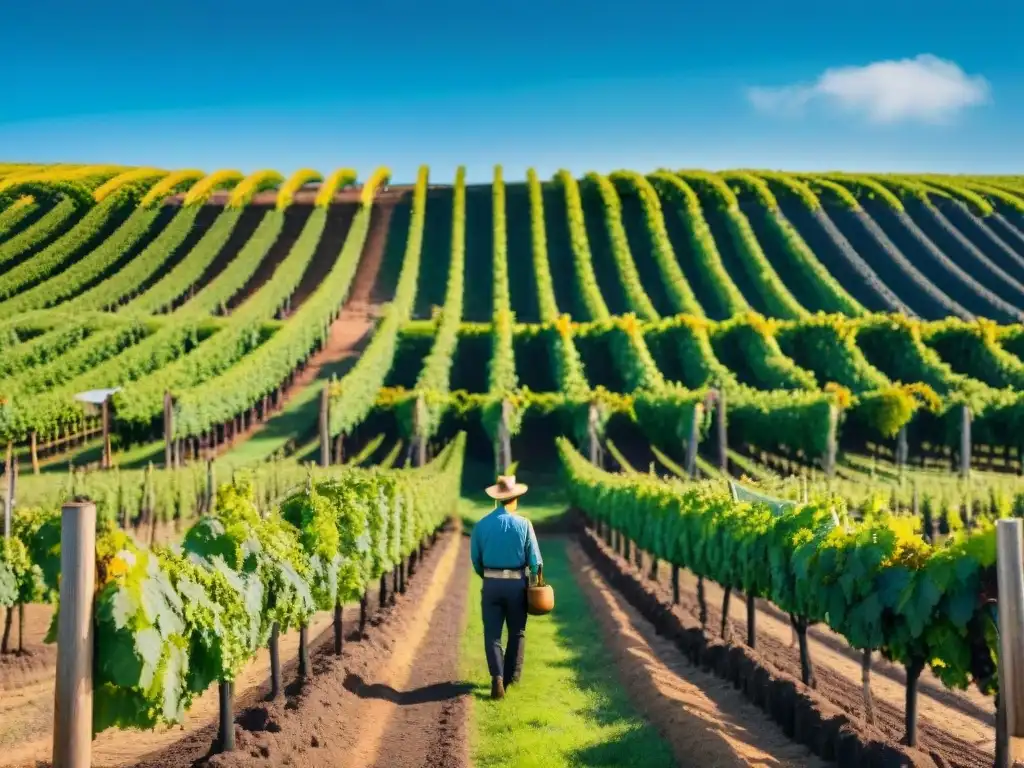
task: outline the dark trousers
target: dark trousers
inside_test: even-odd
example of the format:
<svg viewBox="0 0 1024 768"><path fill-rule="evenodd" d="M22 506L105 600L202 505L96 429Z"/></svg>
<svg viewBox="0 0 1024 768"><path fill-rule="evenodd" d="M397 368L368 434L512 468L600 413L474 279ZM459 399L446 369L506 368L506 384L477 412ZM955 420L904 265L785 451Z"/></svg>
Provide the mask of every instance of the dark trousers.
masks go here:
<svg viewBox="0 0 1024 768"><path fill-rule="evenodd" d="M525 631L527 619L526 579L507 579L483 578L482 607L485 648L490 676L503 677L504 681L519 681L525 649ZM506 623L508 627L508 644L503 656L501 643L503 627Z"/></svg>

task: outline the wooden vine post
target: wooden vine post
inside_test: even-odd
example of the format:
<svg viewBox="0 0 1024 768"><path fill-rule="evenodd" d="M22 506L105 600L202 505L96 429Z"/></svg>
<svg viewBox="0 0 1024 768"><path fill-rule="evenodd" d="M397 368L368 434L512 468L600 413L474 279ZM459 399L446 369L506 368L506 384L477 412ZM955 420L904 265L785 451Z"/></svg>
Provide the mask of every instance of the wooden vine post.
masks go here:
<svg viewBox="0 0 1024 768"><path fill-rule="evenodd" d="M12 521L14 501L13 462L13 447L9 441L7 448L4 469L5 486L4 499L4 531L5 537L10 537L12 533Z"/></svg>
<svg viewBox="0 0 1024 768"><path fill-rule="evenodd" d="M174 426L173 401L172 395L169 391L165 391L164 398L164 411L163 409L164 423L165 461L165 468L174 468L174 442L173 438Z"/></svg>
<svg viewBox="0 0 1024 768"><path fill-rule="evenodd" d="M1008 768L1024 760L1024 668L1024 561L1024 521L1017 519L1002 519L997 521L997 561L999 646L998 671L1000 689L997 699L997 729L996 768Z"/></svg>
<svg viewBox="0 0 1024 768"><path fill-rule="evenodd" d="M110 469L112 465L111 434L110 433L110 397L108 394L103 400L101 406L102 440L102 454L101 465L102 469Z"/></svg>
<svg viewBox="0 0 1024 768"><path fill-rule="evenodd" d="M10 539L12 535L13 495L13 476L12 451L9 443L5 466L4 478L5 482L4 501L4 539ZM0 643L0 650L5 653L8 651L10 634L13 623L14 606L6 608L2 639Z"/></svg>
<svg viewBox="0 0 1024 768"><path fill-rule="evenodd" d="M298 665L297 673L300 678L305 678L309 675L311 668L309 653L308 630L308 625L304 623L299 627L300 642L299 642Z"/></svg>
<svg viewBox="0 0 1024 768"><path fill-rule="evenodd" d="M150 527L149 542L150 547L154 546L157 524L156 493L153 473L154 471L153 463L149 462L146 467L144 479L144 493L147 521Z"/></svg>
<svg viewBox="0 0 1024 768"><path fill-rule="evenodd" d="M207 458L207 477L205 503L206 514L212 514L214 510L214 505L216 496L215 492L216 488L214 462L213 457Z"/></svg>
<svg viewBox="0 0 1024 768"><path fill-rule="evenodd" d="M907 426L905 425L897 432L897 443L895 455L899 479L902 484L904 476L906 465L908 461L909 453Z"/></svg>
<svg viewBox="0 0 1024 768"><path fill-rule="evenodd" d="M756 600L754 596L748 593L746 596L747 635L746 643L751 649L756 649Z"/></svg>
<svg viewBox="0 0 1024 768"><path fill-rule="evenodd" d="M367 590L365 587L360 599L359 638L366 638L366 627L368 620L368 597Z"/></svg>
<svg viewBox="0 0 1024 768"><path fill-rule="evenodd" d="M603 463L601 453L601 447L599 437L599 430L600 416L598 406L596 402L591 402L588 411L588 438L589 458L591 463L596 466L601 467Z"/></svg>
<svg viewBox="0 0 1024 768"><path fill-rule="evenodd" d="M719 383L716 388L715 393L716 419L718 458L718 467L724 474L728 475L728 450L726 394L723 386Z"/></svg>
<svg viewBox="0 0 1024 768"><path fill-rule="evenodd" d="M699 424L703 414L703 404L698 402L693 405L693 415L690 430L690 434L686 444L686 471L688 476L692 479L696 479L697 475L697 467L696 463L699 439Z"/></svg>
<svg viewBox="0 0 1024 768"><path fill-rule="evenodd" d="M219 709L219 722L217 746L220 752L229 752L235 749L233 705L234 693L232 681L220 680L218 687Z"/></svg>
<svg viewBox="0 0 1024 768"><path fill-rule="evenodd" d="M57 659L52 758L53 768L89 768L91 761L93 712L93 606L96 560L96 505L90 501L65 503L62 507L60 605L57 632Z"/></svg>
<svg viewBox="0 0 1024 768"><path fill-rule="evenodd" d="M823 467L829 482L834 477L838 446L838 429L840 414L840 408L833 403L830 407L828 430L826 438L826 442L825 451L823 459Z"/></svg>
<svg viewBox="0 0 1024 768"><path fill-rule="evenodd" d="M32 430L30 433L30 455L34 475L40 475L40 467L38 453L38 443L36 430Z"/></svg>
<svg viewBox="0 0 1024 768"><path fill-rule="evenodd" d="M424 466L427 462L426 415L427 417L426 405L424 396L421 391L417 396L413 416L413 429L415 445L412 456L414 465L418 467Z"/></svg>
<svg viewBox="0 0 1024 768"><path fill-rule="evenodd" d="M961 406L960 474L963 479L968 479L970 475L971 457L971 414L969 406L965 404Z"/></svg>
<svg viewBox="0 0 1024 768"><path fill-rule="evenodd" d="M270 662L271 680L271 687L270 698L273 700L279 699L282 694L282 680L279 647L280 628L278 623L274 622L271 629L271 633L268 644Z"/></svg>
<svg viewBox="0 0 1024 768"><path fill-rule="evenodd" d="M325 467L330 466L331 453L331 449L329 427L329 419L330 397L329 386L325 385L321 391L321 397L319 417L320 451L320 466Z"/></svg>

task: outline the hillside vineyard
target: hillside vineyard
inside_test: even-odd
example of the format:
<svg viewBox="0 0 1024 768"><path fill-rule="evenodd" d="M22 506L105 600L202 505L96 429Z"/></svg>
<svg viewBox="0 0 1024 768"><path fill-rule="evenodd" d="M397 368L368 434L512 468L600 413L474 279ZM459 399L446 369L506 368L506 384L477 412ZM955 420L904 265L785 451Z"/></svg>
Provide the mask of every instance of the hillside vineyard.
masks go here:
<svg viewBox="0 0 1024 768"><path fill-rule="evenodd" d="M706 620L704 578L724 588L723 616L733 589L745 594L752 628L756 597L788 614L799 648L802 682L814 682L807 627L824 623L870 663L872 650L905 667L905 744L915 746L917 681L925 672L949 688L996 691L993 603L994 519L1024 512L1024 177L671 170L537 177L512 183L498 166L489 185L433 178L424 166L411 184L394 184L386 166L359 180L355 170L239 173L110 166L0 164L0 432L6 509L15 535L0 548L0 599L9 627L14 608L57 598L61 504L80 495L95 501L100 521L96 631L136 653L138 670L117 664L111 651L97 652L97 729L176 723L214 680L229 714L234 675L282 630L307 628L316 611L334 611L339 656L343 605L357 600L366 625L368 587L398 592L456 508L465 462L524 473L560 471L560 486L590 525L591 550L638 557L671 564L677 603L680 567L697 576L702 625ZM984 748L952 736L935 749L958 764L984 765ZM185 550L155 547L157 523L173 523ZM128 539L125 530L148 530L149 548ZM161 594L157 616L140 596Z"/></svg>
<svg viewBox="0 0 1024 768"><path fill-rule="evenodd" d="M251 174L84 166L0 168L0 440L16 447L47 444L82 427L90 410L73 396L89 390L120 388L111 398L111 431L122 446L162 438L169 394L173 435L184 452L217 445L275 398L325 339L373 250L379 262L370 276L376 327L358 362L331 391L330 433L349 437L369 421L406 437L447 438L468 424L471 450L480 444L479 426L495 438L503 399L511 402L514 434L526 419L545 433L575 422L596 398L606 414L626 413L647 442L665 445L688 435L682 403L701 400L709 386L728 392L732 442L821 456L835 406L841 410L838 438L858 444L892 441L905 425L914 445L947 446L962 403L970 404L974 441L1016 452L1024 349L1024 181L1011 178L679 171L591 173L579 180L563 170L544 183L530 170L526 184L505 184L499 167L490 186L466 186L461 168L451 186L438 185L423 167L414 187L388 187L385 167L358 186L352 171Z"/></svg>

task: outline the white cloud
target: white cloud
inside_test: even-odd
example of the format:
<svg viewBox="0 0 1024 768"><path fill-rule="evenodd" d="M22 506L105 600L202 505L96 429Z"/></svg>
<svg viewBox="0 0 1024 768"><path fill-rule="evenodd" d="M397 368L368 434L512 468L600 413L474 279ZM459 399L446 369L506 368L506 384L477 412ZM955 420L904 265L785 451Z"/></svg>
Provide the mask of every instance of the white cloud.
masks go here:
<svg viewBox="0 0 1024 768"><path fill-rule="evenodd" d="M912 59L879 61L863 66L851 66L827 69L812 84L795 84L778 87L752 87L747 90L748 100L760 111L784 114L800 114L806 106L815 102L825 102L874 123L893 123L903 121L944 122L962 109L986 103L990 100L990 85L984 77L967 75L956 63L923 53Z"/></svg>

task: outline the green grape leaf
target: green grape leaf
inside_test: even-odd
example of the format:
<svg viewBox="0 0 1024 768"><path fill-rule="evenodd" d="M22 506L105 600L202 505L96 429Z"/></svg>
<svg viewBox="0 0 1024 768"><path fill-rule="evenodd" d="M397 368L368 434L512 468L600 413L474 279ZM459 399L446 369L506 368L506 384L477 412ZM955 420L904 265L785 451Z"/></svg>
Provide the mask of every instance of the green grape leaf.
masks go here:
<svg viewBox="0 0 1024 768"><path fill-rule="evenodd" d="M0 561L0 606L9 607L16 604L18 596L18 582L12 568L8 567L6 563Z"/></svg>
<svg viewBox="0 0 1024 768"><path fill-rule="evenodd" d="M885 569L876 577L876 584L879 600L882 606L889 609L896 608L900 603L905 591L911 584L912 576L909 570L901 566L896 566Z"/></svg>
<svg viewBox="0 0 1024 768"><path fill-rule="evenodd" d="M977 596L979 592L978 585L978 579L975 577L959 585L957 589L946 594L945 605L948 617L952 623L962 630L966 629L968 623L973 616L978 602Z"/></svg>
<svg viewBox="0 0 1024 768"><path fill-rule="evenodd" d="M142 662L142 669L139 682L139 686L144 689L149 688L152 684L163 653L163 641L156 629L146 628L136 633L135 640L135 649Z"/></svg>

